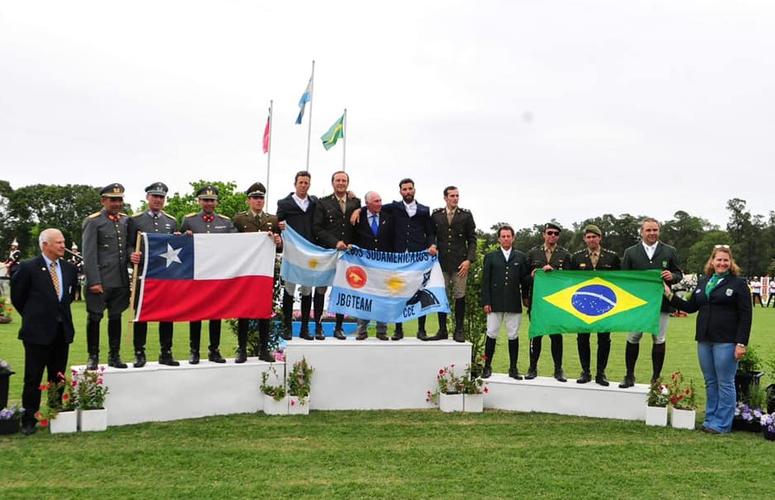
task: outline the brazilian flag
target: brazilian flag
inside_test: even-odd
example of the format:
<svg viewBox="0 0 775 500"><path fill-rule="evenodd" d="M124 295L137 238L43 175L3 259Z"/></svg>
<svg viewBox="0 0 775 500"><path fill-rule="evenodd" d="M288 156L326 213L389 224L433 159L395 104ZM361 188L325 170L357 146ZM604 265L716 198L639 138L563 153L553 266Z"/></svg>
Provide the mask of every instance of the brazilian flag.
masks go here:
<svg viewBox="0 0 775 500"><path fill-rule="evenodd" d="M534 279L529 337L560 333L638 332L658 333L660 312L664 289L660 269L637 271L566 271L536 272Z"/></svg>

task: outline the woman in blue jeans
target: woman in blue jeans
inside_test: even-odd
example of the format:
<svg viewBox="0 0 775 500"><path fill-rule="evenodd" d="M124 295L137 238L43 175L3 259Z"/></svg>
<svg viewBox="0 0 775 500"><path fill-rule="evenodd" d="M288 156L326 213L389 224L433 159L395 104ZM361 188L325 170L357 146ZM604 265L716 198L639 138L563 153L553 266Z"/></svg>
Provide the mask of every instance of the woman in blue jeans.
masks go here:
<svg viewBox="0 0 775 500"><path fill-rule="evenodd" d="M687 301L672 294L669 288L665 286L665 293L672 306L689 313L698 312L695 337L700 365L705 380L707 401L702 431L715 434L730 432L736 404L735 377L738 360L743 357L746 351L750 333L752 317L751 295L746 281L738 276L740 271L728 245L716 245L705 267L705 275L698 283Z"/></svg>

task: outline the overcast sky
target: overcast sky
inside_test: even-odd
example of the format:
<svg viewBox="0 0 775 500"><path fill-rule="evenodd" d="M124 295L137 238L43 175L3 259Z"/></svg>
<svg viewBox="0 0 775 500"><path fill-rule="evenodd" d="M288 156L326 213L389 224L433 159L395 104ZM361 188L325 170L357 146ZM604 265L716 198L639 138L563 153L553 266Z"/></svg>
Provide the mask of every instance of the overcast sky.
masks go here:
<svg viewBox="0 0 775 500"><path fill-rule="evenodd" d="M190 181L202 178L237 182L240 189L266 177L266 158L260 148L270 98L275 102L269 206L292 189L293 174L305 166L308 111L302 126L294 125L298 101L309 79L311 59L316 59L311 151L312 193L330 193L329 175L342 165L342 143L325 152L318 137L348 108L347 168L354 192L379 191L385 201L398 198L397 180L407 175L415 178L418 201L435 207L443 205L442 190L449 183L461 187L461 205L472 210L480 228L504 220L520 227L554 218L565 224L606 213L648 214L663 219L682 209L724 225L726 199L745 198L752 212L765 214L772 208L775 104L775 3L768 1L586 1L302 2L298 1L126 2L0 1L0 177L16 187L34 183L125 184L129 203L137 207L146 185L161 179L175 191L188 192Z"/></svg>

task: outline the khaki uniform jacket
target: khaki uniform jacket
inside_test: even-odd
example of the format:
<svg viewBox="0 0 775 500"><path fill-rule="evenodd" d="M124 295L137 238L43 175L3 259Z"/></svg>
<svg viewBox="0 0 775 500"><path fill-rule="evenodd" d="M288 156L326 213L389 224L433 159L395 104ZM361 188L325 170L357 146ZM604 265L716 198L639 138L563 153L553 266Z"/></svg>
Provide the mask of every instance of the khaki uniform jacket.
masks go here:
<svg viewBox="0 0 775 500"><path fill-rule="evenodd" d="M445 273L456 273L460 264L465 260L475 261L477 248L476 227L472 213L466 209L458 207L454 213L450 224L447 218L446 207L434 210L431 217L435 230L437 247L439 254L440 266Z"/></svg>

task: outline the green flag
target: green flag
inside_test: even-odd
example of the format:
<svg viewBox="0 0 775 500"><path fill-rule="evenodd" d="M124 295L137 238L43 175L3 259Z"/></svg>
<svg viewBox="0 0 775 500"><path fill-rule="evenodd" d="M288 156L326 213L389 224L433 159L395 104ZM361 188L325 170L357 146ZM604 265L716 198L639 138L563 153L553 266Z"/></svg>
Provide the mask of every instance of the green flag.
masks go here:
<svg viewBox="0 0 775 500"><path fill-rule="evenodd" d="M328 150L336 144L339 138L344 138L344 113L321 137L322 142L325 149Z"/></svg>
<svg viewBox="0 0 775 500"><path fill-rule="evenodd" d="M566 271L536 272L533 289L529 337L561 333L637 332L658 333L661 302L664 290L660 269L641 271Z"/></svg>

